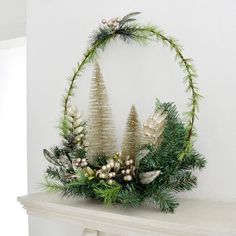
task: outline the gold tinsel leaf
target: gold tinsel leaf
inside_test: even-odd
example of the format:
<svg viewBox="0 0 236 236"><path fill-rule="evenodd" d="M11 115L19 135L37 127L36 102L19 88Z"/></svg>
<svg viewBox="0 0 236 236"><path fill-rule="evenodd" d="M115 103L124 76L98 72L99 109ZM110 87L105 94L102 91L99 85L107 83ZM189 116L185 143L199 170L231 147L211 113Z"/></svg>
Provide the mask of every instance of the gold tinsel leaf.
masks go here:
<svg viewBox="0 0 236 236"><path fill-rule="evenodd" d="M158 110L160 111L156 111L153 115L151 115L143 126L143 127L145 138L146 143L150 143L156 146L159 146L161 143L162 139L162 135L165 127L167 115L169 115L162 110Z"/></svg>

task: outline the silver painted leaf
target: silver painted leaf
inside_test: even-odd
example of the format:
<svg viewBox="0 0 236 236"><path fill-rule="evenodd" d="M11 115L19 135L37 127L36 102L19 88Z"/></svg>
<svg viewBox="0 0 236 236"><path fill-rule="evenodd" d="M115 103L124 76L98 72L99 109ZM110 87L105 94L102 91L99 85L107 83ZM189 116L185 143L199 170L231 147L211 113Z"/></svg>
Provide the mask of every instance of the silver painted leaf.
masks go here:
<svg viewBox="0 0 236 236"><path fill-rule="evenodd" d="M162 171L158 170L156 171L151 171L143 173L140 173L139 176L141 184L145 184L144 185L151 183L156 177L158 177L161 172Z"/></svg>
<svg viewBox="0 0 236 236"><path fill-rule="evenodd" d="M62 155L60 158L60 162L61 162L63 167L66 169L73 169L72 164L69 159L66 155Z"/></svg>
<svg viewBox="0 0 236 236"><path fill-rule="evenodd" d="M135 165L137 169L139 165L141 160L147 156L147 154L151 151L147 149L142 149L144 150L139 151L136 157L135 164Z"/></svg>
<svg viewBox="0 0 236 236"><path fill-rule="evenodd" d="M49 162L55 165L60 165L58 162L56 157L50 152L46 149L44 149L43 152L45 159Z"/></svg>

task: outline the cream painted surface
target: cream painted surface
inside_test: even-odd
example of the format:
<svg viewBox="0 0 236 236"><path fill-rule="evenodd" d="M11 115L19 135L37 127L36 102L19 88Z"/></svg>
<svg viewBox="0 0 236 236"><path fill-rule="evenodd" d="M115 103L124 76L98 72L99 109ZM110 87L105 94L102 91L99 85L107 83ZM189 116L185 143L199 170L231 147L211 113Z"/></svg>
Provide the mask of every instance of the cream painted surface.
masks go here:
<svg viewBox="0 0 236 236"><path fill-rule="evenodd" d="M139 22L156 24L181 41L185 48L184 55L194 58L199 74L198 82L202 93L205 97L201 104L201 110L197 124L199 136L196 146L206 157L208 161L207 168L201 173L197 173L199 180L199 185L197 189L183 196L190 198L231 201L236 200L236 189L235 185L236 173L236 147L235 143L236 129L235 123L236 109L235 89L236 59L236 3L232 0L212 0L206 1L202 0L162 1L156 0L142 1L130 0L110 1L106 0L94 1L73 0L69 1L57 0L28 0L27 26L28 40L28 156L29 193L37 192L47 163L43 158L42 149L59 142L57 126L61 110L60 104L62 95L67 83L66 78L71 74L71 70L82 57L84 51L88 44L88 35L97 28L102 18L109 18L113 16L121 16L132 11L140 11L144 13L138 17ZM153 43L151 47L143 48L136 45L125 45L118 41L112 43L99 59L109 94L119 142L120 142L128 112L131 104L135 104L143 122L153 110L155 97L165 101L175 101L180 111L185 111L186 96L182 82L182 74L174 61L174 55L167 49L158 44ZM75 101L86 118L90 78L92 73L90 65L78 82L77 96ZM35 227L35 221L31 225L31 236L38 236Z"/></svg>
<svg viewBox="0 0 236 236"><path fill-rule="evenodd" d="M106 207L101 204L85 200L69 199L62 199L58 196L41 193L18 198L29 214L38 217L42 217L45 219L57 220L72 225L76 225L84 229L82 236L129 236L133 235L147 236L145 235L155 236L159 235L166 236L236 236L236 202L232 203L214 202L198 200L182 200L180 205L175 214L164 214L159 211L146 206L141 207L138 209L121 209L118 207ZM37 232L42 236L46 235L44 229ZM56 235L57 231L55 233L49 235Z"/></svg>

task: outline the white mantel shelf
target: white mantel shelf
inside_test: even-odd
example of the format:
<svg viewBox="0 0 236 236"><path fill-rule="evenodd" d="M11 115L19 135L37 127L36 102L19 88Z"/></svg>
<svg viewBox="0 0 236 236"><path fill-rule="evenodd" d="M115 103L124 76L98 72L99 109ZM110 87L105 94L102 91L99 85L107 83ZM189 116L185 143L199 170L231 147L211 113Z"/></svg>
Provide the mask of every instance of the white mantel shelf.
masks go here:
<svg viewBox="0 0 236 236"><path fill-rule="evenodd" d="M163 236L236 236L236 203L231 203L215 202L196 200L190 200L184 199L180 200L180 205L176 210L175 214L168 214L162 213L156 209L145 206L137 209L129 209L125 210L118 207L107 207L92 201L76 199L62 199L58 196L45 193L40 193L21 197L17 198L27 211L29 215L34 215L55 220L61 220L70 223L77 224L85 228L84 235L116 235L127 236L136 234L146 236L150 235Z"/></svg>

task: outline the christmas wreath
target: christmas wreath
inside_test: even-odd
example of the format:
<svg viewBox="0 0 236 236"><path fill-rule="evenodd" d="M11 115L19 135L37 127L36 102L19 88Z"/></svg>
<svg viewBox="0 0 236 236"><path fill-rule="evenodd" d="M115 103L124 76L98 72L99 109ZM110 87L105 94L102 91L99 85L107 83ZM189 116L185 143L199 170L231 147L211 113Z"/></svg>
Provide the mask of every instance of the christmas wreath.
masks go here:
<svg viewBox="0 0 236 236"><path fill-rule="evenodd" d="M106 204L119 204L126 207L137 207L145 201L158 207L165 212L173 212L178 205L176 193L189 190L197 186L197 179L192 172L196 169L202 169L206 163L205 159L193 148L193 137L195 136L194 125L200 97L199 91L195 80L197 75L191 59L185 57L182 53L182 48L174 38L169 37L155 26L138 24L133 17L139 13L135 12L127 15L122 18L113 18L109 21L103 20L98 30L92 34L89 46L69 81L69 86L63 98L63 116L60 122L60 133L62 140L61 144L53 147L49 150L44 149L44 156L50 163L46 171L45 186L48 191L59 192L64 196L71 196L88 198L102 201ZM191 96L188 104L189 110L184 121L180 117L174 103L163 103L156 99L154 112L141 127L136 109L132 105L127 121L125 133L120 153L116 150L114 130L111 117L111 110L108 104L108 99L100 68L96 60L99 53L105 49L109 42L118 38L126 42L136 42L143 45L155 40L170 48L175 54L176 61L183 71L184 75L184 81ZM84 122L71 100L74 94L76 80L80 75L85 66L90 63L94 63L95 67L91 88L90 99L90 111L88 120Z"/></svg>

